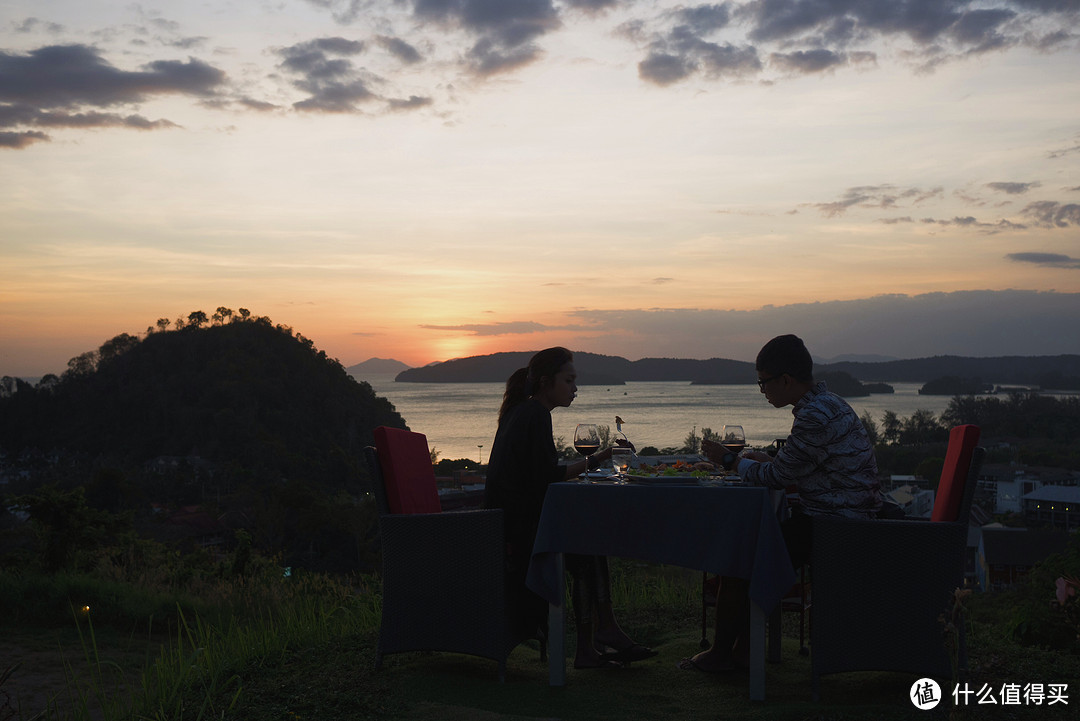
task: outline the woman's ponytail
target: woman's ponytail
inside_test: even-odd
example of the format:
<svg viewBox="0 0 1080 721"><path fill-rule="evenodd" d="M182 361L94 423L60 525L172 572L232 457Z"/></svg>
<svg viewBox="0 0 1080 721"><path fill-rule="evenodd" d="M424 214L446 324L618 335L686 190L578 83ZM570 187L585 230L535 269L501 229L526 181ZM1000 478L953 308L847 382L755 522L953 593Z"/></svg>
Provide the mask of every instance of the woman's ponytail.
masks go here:
<svg viewBox="0 0 1080 721"><path fill-rule="evenodd" d="M498 420L501 425L503 417L515 406L528 399L532 392L529 381L529 371L528 367L522 367L514 372L507 381L501 406L499 411Z"/></svg>

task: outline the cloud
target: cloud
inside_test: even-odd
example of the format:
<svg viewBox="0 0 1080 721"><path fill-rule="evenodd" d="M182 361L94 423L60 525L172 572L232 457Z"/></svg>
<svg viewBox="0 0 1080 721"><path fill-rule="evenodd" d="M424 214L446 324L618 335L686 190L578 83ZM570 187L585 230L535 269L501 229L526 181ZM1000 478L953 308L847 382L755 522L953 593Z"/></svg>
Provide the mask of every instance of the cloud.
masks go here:
<svg viewBox="0 0 1080 721"><path fill-rule="evenodd" d="M568 7L578 10L582 10L591 13L596 13L608 10L613 8L620 4L621 0L563 0Z"/></svg>
<svg viewBox="0 0 1080 721"><path fill-rule="evenodd" d="M25 34L41 32L56 35L64 32L64 26L54 22L46 21L41 20L35 17L25 18L21 23L10 23L16 33Z"/></svg>
<svg viewBox="0 0 1080 721"><path fill-rule="evenodd" d="M1038 201L1029 204L1021 211L1022 215L1031 219L1036 225L1046 228L1065 228L1071 225L1080 226L1080 204L1073 203L1065 204L1054 201Z"/></svg>
<svg viewBox="0 0 1080 721"><path fill-rule="evenodd" d="M397 37L393 37L382 35L376 37L376 42L403 63L410 65L421 62L423 58L419 51L412 45Z"/></svg>
<svg viewBox="0 0 1080 721"><path fill-rule="evenodd" d="M930 217L924 218L919 221L927 225L935 225L943 227L955 227L976 229L985 234L994 234L1007 230L1020 230L1027 229L1026 225L1015 223L1006 219L1002 219L995 222L980 221L973 216L956 216L951 219L937 219Z"/></svg>
<svg viewBox="0 0 1080 721"><path fill-rule="evenodd" d="M388 108L393 111L406 111L413 110L429 106L433 103L432 98L413 95L406 99L388 99Z"/></svg>
<svg viewBox="0 0 1080 721"><path fill-rule="evenodd" d="M1016 195L1023 194L1034 188L1038 188L1042 185L1038 182L1029 182L1025 183L1019 182L992 182L985 185L992 190L1012 195Z"/></svg>
<svg viewBox="0 0 1080 721"><path fill-rule="evenodd" d="M722 357L752 361L762 344L776 335L793 332L801 336L816 357L832 357L848 353L877 354L906 359L945 354L979 357L1005 355L1051 355L1080 353L1080 335L1061 331L1074 326L1080 315L1080 293L1010 290L1002 291L964 291L915 295L890 294L855 300L768 306L754 310L694 309L581 309L569 315L584 326L589 338L602 340L609 352L635 359L643 356L674 355L691 358Z"/></svg>
<svg viewBox="0 0 1080 721"><path fill-rule="evenodd" d="M120 70L104 60L97 49L86 45L55 45L40 48L25 54L0 53L0 128L119 128L150 130L179 127L166 119L151 120L141 115L104 112L99 109L136 104L158 95L188 95L202 99L214 98L224 84L226 77L224 72L194 57L185 61L159 60L148 63L138 71ZM39 131L4 132L0 147L18 150L51 138Z"/></svg>
<svg viewBox="0 0 1080 721"><path fill-rule="evenodd" d="M357 112L357 104L377 99L377 94L371 91L368 86L372 78L356 68L350 58L365 52L364 42L340 37L324 37L303 42L276 51L283 59L280 66L283 70L299 77L293 81L293 85L307 94L305 99L292 103L296 110L332 113Z"/></svg>
<svg viewBox="0 0 1080 721"><path fill-rule="evenodd" d="M95 48L84 45L54 45L40 48L25 55L17 55L0 52L0 102L25 104L39 108L71 108L81 106L107 107L140 102L154 95L175 94L211 96L225 81L225 72L195 58L186 61L160 60L149 63L140 71L123 71L106 62Z"/></svg>
<svg viewBox="0 0 1080 721"><path fill-rule="evenodd" d="M810 204L827 217L836 217L842 215L851 207L879 208L886 209L900 207L898 201L908 201L913 205L917 205L925 201L941 195L943 191L939 186L928 190L914 187L901 190L891 184L858 186L847 189L838 201Z"/></svg>
<svg viewBox="0 0 1080 721"><path fill-rule="evenodd" d="M367 3L362 0L306 0L312 5L319 8L329 10L335 22L344 25L350 24L360 17Z"/></svg>
<svg viewBox="0 0 1080 721"><path fill-rule="evenodd" d="M828 71L847 63L847 56L842 53L837 53L830 50L821 48L817 49L787 53L772 53L769 62L787 72L808 74Z"/></svg>
<svg viewBox="0 0 1080 721"><path fill-rule="evenodd" d="M473 46L464 55L465 68L476 76L485 77L509 71L531 63L543 55L542 50L533 41L563 26L559 14L550 0L413 0L413 16L422 22L459 30L477 38Z"/></svg>
<svg viewBox="0 0 1080 721"><path fill-rule="evenodd" d="M1069 147L1052 151L1047 154L1047 159L1056 159L1080 152L1080 144Z"/></svg>
<svg viewBox="0 0 1080 721"><path fill-rule="evenodd" d="M1061 254L1033 252L1020 252L1006 255L1007 259L1017 262L1022 262L1059 268L1080 269L1080 259Z"/></svg>
<svg viewBox="0 0 1080 721"><path fill-rule="evenodd" d="M0 131L0 148L17 149L21 149L37 142L49 141L50 137L46 134L38 131L26 131L22 132Z"/></svg>
<svg viewBox="0 0 1080 721"><path fill-rule="evenodd" d="M710 34L737 28L742 37L730 38L723 47L738 48L744 58L768 56L772 67L787 75L828 72L847 66L877 64L878 55L869 45L886 41L922 71L930 71L944 62L1025 44L1046 51L1066 48L1080 22L1080 12L1071 0L1040 3L1021 0L1001 0L998 7L987 7L978 0L954 0L950 2L930 2L926 0L868 0L860 3L847 0L754 0L737 5L729 2L664 10L652 18L627 21L620 28L621 34L647 47L647 54L638 67L641 79L661 86L674 84L708 68L703 59ZM746 78L763 71L761 65L740 64L738 73L711 72L712 79ZM1052 25L1055 31L1041 36L1034 28Z"/></svg>
<svg viewBox="0 0 1080 721"><path fill-rule="evenodd" d="M534 321L511 321L483 324L442 325L425 324L418 327L430 330L449 331L466 331L475 336L492 336L526 334L548 331L554 328Z"/></svg>
<svg viewBox="0 0 1080 721"><path fill-rule="evenodd" d="M697 70L697 65L681 57L667 53L653 52L638 64L638 72L640 78L662 87L675 83L688 77Z"/></svg>
<svg viewBox="0 0 1080 721"><path fill-rule="evenodd" d="M540 48L534 44L530 43L509 48L504 47L490 38L481 38L467 53L468 68L474 75L484 78L518 69L534 62L543 54Z"/></svg>

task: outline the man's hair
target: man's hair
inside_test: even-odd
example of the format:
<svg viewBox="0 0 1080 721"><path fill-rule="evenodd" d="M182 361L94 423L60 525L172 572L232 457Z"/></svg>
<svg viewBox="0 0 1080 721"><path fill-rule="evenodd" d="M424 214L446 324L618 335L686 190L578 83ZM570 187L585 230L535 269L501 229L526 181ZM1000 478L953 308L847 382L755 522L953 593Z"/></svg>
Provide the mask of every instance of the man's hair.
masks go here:
<svg viewBox="0 0 1080 721"><path fill-rule="evenodd" d="M778 376L786 373L799 382L813 382L813 362L810 354L802 340L793 334L788 334L775 337L763 346L756 358L756 370L772 377Z"/></svg>

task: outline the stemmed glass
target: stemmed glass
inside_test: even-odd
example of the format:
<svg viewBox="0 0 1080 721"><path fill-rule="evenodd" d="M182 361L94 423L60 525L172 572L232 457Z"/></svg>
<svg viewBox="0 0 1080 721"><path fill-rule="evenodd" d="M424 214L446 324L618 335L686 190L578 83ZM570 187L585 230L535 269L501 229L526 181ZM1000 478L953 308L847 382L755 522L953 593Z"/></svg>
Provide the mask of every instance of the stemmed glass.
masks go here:
<svg viewBox="0 0 1080 721"><path fill-rule="evenodd" d="M721 432L720 439L720 443L725 449L736 455L745 449L746 444L744 431L742 425L724 425Z"/></svg>
<svg viewBox="0 0 1080 721"><path fill-rule="evenodd" d="M599 450L600 442L598 430L596 424L587 424L583 423L576 426L574 440L574 446L577 451L586 457L586 468L581 477L586 477L588 472L588 457Z"/></svg>

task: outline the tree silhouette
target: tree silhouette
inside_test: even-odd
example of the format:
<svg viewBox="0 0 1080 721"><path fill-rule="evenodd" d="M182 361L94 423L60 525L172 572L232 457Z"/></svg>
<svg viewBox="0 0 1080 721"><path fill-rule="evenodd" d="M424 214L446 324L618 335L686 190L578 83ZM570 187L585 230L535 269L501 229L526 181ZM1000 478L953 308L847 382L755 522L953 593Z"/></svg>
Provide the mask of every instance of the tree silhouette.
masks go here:
<svg viewBox="0 0 1080 721"><path fill-rule="evenodd" d="M208 318L204 311L199 310L191 312L188 316L188 324L199 328L208 322Z"/></svg>

